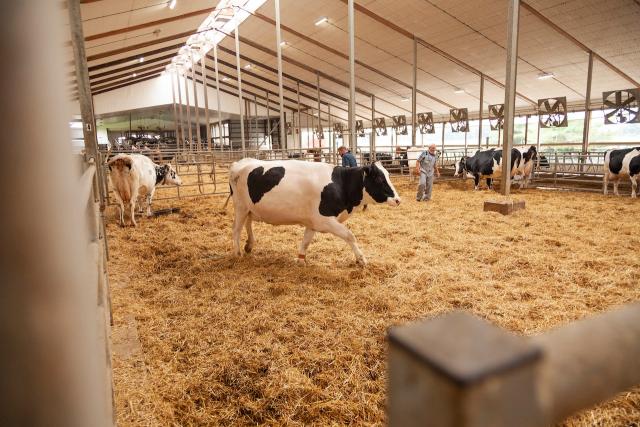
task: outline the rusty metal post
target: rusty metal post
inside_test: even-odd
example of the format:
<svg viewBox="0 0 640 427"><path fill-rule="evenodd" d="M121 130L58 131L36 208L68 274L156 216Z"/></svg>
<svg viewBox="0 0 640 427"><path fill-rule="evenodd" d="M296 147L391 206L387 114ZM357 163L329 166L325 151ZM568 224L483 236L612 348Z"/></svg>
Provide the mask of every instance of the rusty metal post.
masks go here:
<svg viewBox="0 0 640 427"><path fill-rule="evenodd" d="M576 322L537 337L529 338L514 335L466 312L456 311L436 318L390 329L389 335L389 426L480 427L503 427L512 426L533 427L553 425L581 409L592 406L640 383L640 304L635 303L614 311Z"/></svg>

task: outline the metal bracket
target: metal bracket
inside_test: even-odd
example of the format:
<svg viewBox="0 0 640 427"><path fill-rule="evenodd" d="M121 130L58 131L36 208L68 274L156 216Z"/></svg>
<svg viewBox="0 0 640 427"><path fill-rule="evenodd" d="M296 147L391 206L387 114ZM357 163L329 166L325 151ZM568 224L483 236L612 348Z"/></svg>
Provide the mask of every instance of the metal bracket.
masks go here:
<svg viewBox="0 0 640 427"><path fill-rule="evenodd" d="M335 137L338 139L342 139L343 137L343 130L344 132L343 124L339 122L335 122L333 126Z"/></svg>
<svg viewBox="0 0 640 427"><path fill-rule="evenodd" d="M320 126L319 126L314 129L314 135L315 135L317 139L322 140L324 139L324 135L323 128Z"/></svg>
<svg viewBox="0 0 640 427"><path fill-rule="evenodd" d="M406 135L408 134L407 130L406 117L405 115L400 115L396 116L392 117L393 122L392 126L396 133L400 135Z"/></svg>
<svg viewBox="0 0 640 427"><path fill-rule="evenodd" d="M377 136L386 136L387 134L387 128L384 116L380 118L375 118L374 121L373 125L375 132Z"/></svg>
<svg viewBox="0 0 640 427"><path fill-rule="evenodd" d="M427 112L425 113L419 113L417 116L417 121L419 126L419 130L421 134L435 134L435 128L433 120L433 112Z"/></svg>
<svg viewBox="0 0 640 427"><path fill-rule="evenodd" d="M566 97L559 97L555 98L538 99L538 113L540 126L543 128L558 127L568 127L568 121Z"/></svg>
<svg viewBox="0 0 640 427"><path fill-rule="evenodd" d="M469 128L468 113L468 108L455 108L450 110L450 121L452 132L468 132Z"/></svg>
<svg viewBox="0 0 640 427"><path fill-rule="evenodd" d="M503 129L504 123L504 104L495 104L493 105L489 105L489 118L490 126L491 130L499 130Z"/></svg>
<svg viewBox="0 0 640 427"><path fill-rule="evenodd" d="M612 91L603 92L603 105L606 110L610 109L613 111L605 112L604 119L605 125L612 124L629 124L640 123L640 89L628 89L624 90Z"/></svg>

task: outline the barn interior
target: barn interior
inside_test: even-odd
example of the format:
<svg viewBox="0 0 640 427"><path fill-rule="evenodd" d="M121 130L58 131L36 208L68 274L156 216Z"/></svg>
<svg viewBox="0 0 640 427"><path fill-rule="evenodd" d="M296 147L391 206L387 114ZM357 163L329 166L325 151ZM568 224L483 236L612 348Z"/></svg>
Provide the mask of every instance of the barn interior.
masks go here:
<svg viewBox="0 0 640 427"><path fill-rule="evenodd" d="M44 159L63 165L59 185L31 187L16 174L8 177L31 197L9 207L18 219L6 222L10 240L26 244L14 230L26 230L38 239L43 268L33 272L23 250L7 255L31 287L9 288L19 296L43 281L56 282L67 304L82 301L81 309L50 311L64 326L45 336L46 315L36 321L16 309L22 299L5 299L7 319L20 318L33 338L11 335L19 348L28 341L51 359L24 358L38 367L56 366L32 415L64 425L524 425L611 426L640 424L640 329L637 205L629 178L620 180L620 196L602 194L608 151L640 147L640 1L636 0L322 0L66 0L37 8L22 2L0 16L22 49L3 80L25 85L38 103L7 95L4 110L18 112L16 124L36 113L65 127L46 145L35 129L24 125L26 154L11 147L16 164L23 164L30 149L41 152L33 182L51 182ZM231 255L234 199L228 204L231 166L243 157L278 163L294 159L339 166L341 145L352 152L359 167L379 161L403 200L399 207L371 206L347 222L370 262L364 267L355 262L349 246L331 234L317 234L304 264L294 258L303 228L256 223L256 249L238 258ZM183 185L157 185L150 217L136 209L137 228L123 227L109 160L139 154L178 173ZM532 147L536 153L526 178L504 175L494 181L500 193L454 174L460 161L490 148L507 158ZM415 203L417 155L435 144L439 170L432 202ZM506 216L483 210L483 202L508 203L526 201L526 209ZM475 351L486 363L475 376L465 371ZM423 335L400 332L426 318ZM473 314L455 329L451 312ZM420 339L436 326L444 328L443 338ZM47 227L31 227L40 212L52 220ZM17 393L16 402L38 402L38 396ZM24 385L41 386L41 375L27 376ZM15 404L14 421L28 413ZM63 96L69 108L53 108ZM35 39L40 49L28 50Z"/></svg>

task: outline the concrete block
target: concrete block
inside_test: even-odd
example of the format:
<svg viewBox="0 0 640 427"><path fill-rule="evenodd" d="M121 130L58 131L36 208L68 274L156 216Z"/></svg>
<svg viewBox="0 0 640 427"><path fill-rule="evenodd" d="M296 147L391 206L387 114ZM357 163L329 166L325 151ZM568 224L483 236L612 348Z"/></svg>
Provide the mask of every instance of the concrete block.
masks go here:
<svg viewBox="0 0 640 427"><path fill-rule="evenodd" d="M504 215L509 215L516 211L525 209L525 200L489 200L484 202L484 211L491 211L498 212Z"/></svg>

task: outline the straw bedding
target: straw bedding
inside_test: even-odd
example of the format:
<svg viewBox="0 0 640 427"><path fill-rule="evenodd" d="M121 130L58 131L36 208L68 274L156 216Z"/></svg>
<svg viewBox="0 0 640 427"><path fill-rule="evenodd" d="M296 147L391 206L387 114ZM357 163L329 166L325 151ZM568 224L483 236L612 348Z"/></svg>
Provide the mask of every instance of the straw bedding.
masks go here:
<svg viewBox="0 0 640 427"><path fill-rule="evenodd" d="M251 424L326 425L348 424L377 425L385 423L386 349L385 334L387 327L457 309L465 309L514 332L526 335L535 334L624 303L640 300L640 260L637 255L640 242L636 200L597 195L526 190L515 195L526 200L527 209L507 217L482 211L482 202L496 195L471 191L471 183L436 184L432 203L414 202L414 186L404 182L397 186L404 200L398 209L379 204L347 221L371 264L364 268L356 267L349 246L332 235L317 235L308 251L308 266L300 267L294 261L303 230L300 226L276 227L254 222L257 244L252 254L238 260L230 259L232 204L221 214L222 196L162 203L182 207L179 214L140 220L138 229L118 228L112 212L108 222L114 326L114 373L119 425L247 425ZM566 425L629 425L640 422L640 393L637 389L567 420Z"/></svg>

